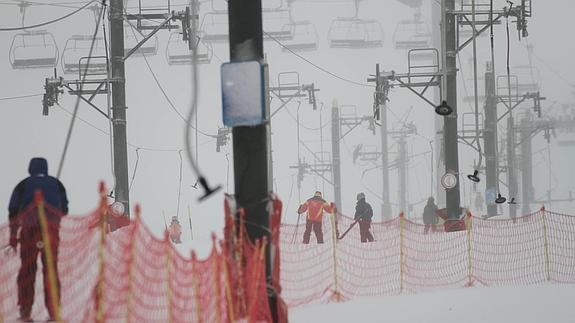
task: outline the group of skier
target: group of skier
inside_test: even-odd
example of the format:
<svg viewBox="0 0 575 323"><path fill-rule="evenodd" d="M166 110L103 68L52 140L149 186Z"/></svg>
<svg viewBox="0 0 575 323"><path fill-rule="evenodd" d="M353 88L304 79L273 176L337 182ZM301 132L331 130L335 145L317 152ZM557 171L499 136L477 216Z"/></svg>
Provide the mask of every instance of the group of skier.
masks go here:
<svg viewBox="0 0 575 323"><path fill-rule="evenodd" d="M320 191L316 191L313 197L309 198L306 202L300 205L297 211L298 215L306 213L306 227L303 236L303 244L309 244L312 230L315 234L317 243L322 244L323 240L322 222L324 213L333 214L337 214L337 209L334 203L329 203L324 200ZM362 243L375 241L370 229L373 215L373 210L370 204L366 200L365 194L361 192L356 195L356 204L355 208L354 221L344 233L340 235L336 222L336 235L338 239L342 239L357 223L359 225L360 239ZM438 209L432 196L428 200L423 212L424 234L428 234L430 230L435 233L438 220Z"/></svg>

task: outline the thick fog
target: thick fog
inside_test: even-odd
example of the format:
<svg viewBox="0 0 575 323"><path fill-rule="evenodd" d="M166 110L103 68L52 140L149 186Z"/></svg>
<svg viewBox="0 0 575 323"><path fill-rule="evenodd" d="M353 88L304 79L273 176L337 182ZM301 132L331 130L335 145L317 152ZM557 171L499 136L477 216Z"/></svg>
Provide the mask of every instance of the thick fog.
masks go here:
<svg viewBox="0 0 575 323"><path fill-rule="evenodd" d="M210 64L199 64L198 132L192 130L194 147L200 167L212 185L222 185L223 190L201 203L197 200L204 192L193 187L197 179L183 153L185 123L181 117L188 114L192 93L190 65L168 65L170 31L162 30L157 33L157 54L130 58L126 62L127 129L131 204L141 203L145 220L158 235L164 228L162 213L166 218L176 215L180 193L179 216L187 223L189 207L193 221L195 239L208 239L212 231L219 231L223 223L223 193L234 194L232 137L217 151L216 135L222 124L220 65L230 60L228 42L211 43L213 54ZM342 117L368 117L373 115L374 84L366 82L379 63L382 70L405 74L408 68L407 51L394 47L394 33L400 21L413 18L416 10L398 1L384 0L359 1L357 18L379 22L384 34L382 46L361 49L331 48L327 39L334 18L355 16L354 1L295 0L290 3L291 21L310 21L306 26L317 30L317 50L292 53L285 50L274 40L265 40L264 51L269 68L270 86L278 87L280 73L297 72L300 84L315 84L317 109L313 109L307 97L295 98L272 118L273 189L284 202L284 222L295 223L297 206L319 189L326 200L333 201L332 172L326 171L323 177L308 171L298 187L298 157L309 164L316 163L312 151L331 164L332 105L339 104ZM3 163L0 169L0 207L6 211L11 191L20 180L26 177L29 158L39 156L48 158L50 175L56 175L77 97L64 92L46 116L42 115L42 97L45 78L53 76L53 69L14 69L11 65L11 45L19 31L1 31L0 142ZM514 17L509 17L510 73L526 83L538 83L542 97L542 118L573 118L575 113L574 44L571 34L570 15L575 6L568 0L533 1L533 16L528 19L529 37L519 40ZM418 132L407 136L407 217L419 220L427 197L446 194L437 186L437 176L446 170L437 164L436 115L432 106L405 88L394 87L390 92L388 106L388 131L397 133L412 123ZM111 165L109 123L97 110L81 102L60 178L67 188L71 214L87 214L98 204L98 182L103 179L111 190L114 182ZM366 120L353 129L343 124L341 141L342 205L337 206L343 214L353 214L357 192L364 192L375 211L375 219L381 219L382 188L381 159L354 158L354 150L361 143L363 152L381 152L380 126L370 129L370 123ZM540 131L533 138L534 196L536 200L566 199L574 188L575 174L571 168L575 160L573 127L570 133L558 128L551 135L549 144ZM471 44L458 54L458 128L473 129L473 53ZM92 10L82 10L68 18L41 28L53 33L61 61L68 40L74 35L92 35L95 27ZM462 143L459 147L461 205L480 215L486 213L475 208L475 197L485 191L485 170L480 173L482 181L475 185L464 176L473 172L478 156L474 149ZM25 11L24 25L37 24L63 16L86 3L81 1L54 2L46 0L35 0ZM485 64L491 57L488 29L477 41L479 112L483 112ZM497 75L506 75L507 44L506 21L504 17L501 24L494 26L495 71ZM1 28L18 27L23 23L17 0L5 0L0 3ZM432 23L432 11L439 9L440 0L426 0L420 8L422 25L439 38L440 26ZM265 12L264 28L270 33L290 23L289 15L284 13ZM393 214L399 214L398 167L389 170L390 201ZM202 1L200 8L200 25L206 13L227 7L224 0ZM389 134L389 164L394 165L398 155L398 135ZM546 203L549 209L572 213L574 202ZM523 114L532 109L532 99L514 110L517 126ZM288 9L288 1L263 0L263 7ZM78 79L78 74L64 74L63 63L59 61L56 73L66 79ZM92 102L103 110L107 109L106 95L98 95ZM500 173L500 192L509 198L505 173ZM500 141L505 139L506 123L504 119L498 123ZM138 1L127 1L127 12L137 12ZM271 112L278 110L282 103L272 95ZM186 1L172 1L173 10L183 10ZM163 6L167 1L141 1L149 6ZM425 94L429 100L439 103L431 88ZM506 5L505 1L495 0L494 6L498 11ZM502 204L500 212L506 217L508 205ZM520 214L522 196L515 196ZM536 211L541 203L533 203L529 208ZM108 19L103 22L109 40ZM499 116L506 111L500 103ZM127 35L134 35L128 26Z"/></svg>

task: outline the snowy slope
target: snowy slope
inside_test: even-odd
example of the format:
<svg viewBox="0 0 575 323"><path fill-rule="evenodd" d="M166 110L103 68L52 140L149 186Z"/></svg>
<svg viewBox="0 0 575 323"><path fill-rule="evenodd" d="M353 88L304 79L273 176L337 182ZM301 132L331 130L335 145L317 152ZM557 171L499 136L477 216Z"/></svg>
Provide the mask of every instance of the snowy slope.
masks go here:
<svg viewBox="0 0 575 323"><path fill-rule="evenodd" d="M306 306L299 307L290 311L290 323L299 323L326 322L332 323L345 322L363 323L388 322L396 323L409 322L422 323L429 322L452 323L507 322L534 323L548 322L559 323L575 322L575 285L554 285L550 284L518 287L470 288L409 295L404 295L374 298L364 298L342 303L332 303L324 305Z"/></svg>

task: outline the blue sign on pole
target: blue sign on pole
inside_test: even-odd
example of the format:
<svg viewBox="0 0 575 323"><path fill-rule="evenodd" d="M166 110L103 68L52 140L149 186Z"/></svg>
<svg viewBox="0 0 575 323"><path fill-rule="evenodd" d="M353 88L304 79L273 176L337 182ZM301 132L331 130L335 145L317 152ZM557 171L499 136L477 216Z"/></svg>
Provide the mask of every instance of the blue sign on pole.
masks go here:
<svg viewBox="0 0 575 323"><path fill-rule="evenodd" d="M265 123L265 103L264 80L264 70L262 64L257 61L246 61L242 62L225 63L221 65L221 71L222 101L223 109L223 119L224 125L228 127L245 126L253 126Z"/></svg>
<svg viewBox="0 0 575 323"><path fill-rule="evenodd" d="M497 192L495 187L490 187L492 188L487 188L485 192L485 200L487 205L494 205L496 204L495 201L497 197Z"/></svg>

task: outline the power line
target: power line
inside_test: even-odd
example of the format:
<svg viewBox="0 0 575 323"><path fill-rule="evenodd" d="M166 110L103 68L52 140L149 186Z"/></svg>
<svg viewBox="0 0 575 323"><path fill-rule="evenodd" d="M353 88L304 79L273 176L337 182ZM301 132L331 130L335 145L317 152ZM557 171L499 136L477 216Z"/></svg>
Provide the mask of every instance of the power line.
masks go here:
<svg viewBox="0 0 575 323"><path fill-rule="evenodd" d="M263 33L268 37L277 43L292 54L303 60L317 69L338 79L348 83L364 87L374 88L375 86L347 79L328 70L312 62L301 55L293 51L293 50L286 46L277 39L268 33L264 31Z"/></svg>
<svg viewBox="0 0 575 323"><path fill-rule="evenodd" d="M56 19L38 24L26 26L18 27L16 27L0 28L0 32L5 31L16 31L30 29L41 27L61 21L75 14L89 6L91 4L97 1L98 0L92 0L87 3L83 6L66 15Z"/></svg>
<svg viewBox="0 0 575 323"><path fill-rule="evenodd" d="M39 93L41 94L36 94L24 95L20 96L6 97L0 98L0 101L11 100L26 98L32 97L43 96L43 93Z"/></svg>

